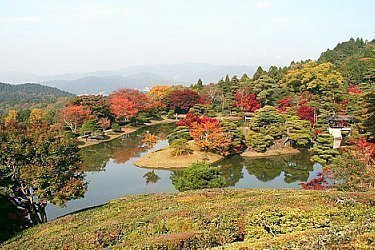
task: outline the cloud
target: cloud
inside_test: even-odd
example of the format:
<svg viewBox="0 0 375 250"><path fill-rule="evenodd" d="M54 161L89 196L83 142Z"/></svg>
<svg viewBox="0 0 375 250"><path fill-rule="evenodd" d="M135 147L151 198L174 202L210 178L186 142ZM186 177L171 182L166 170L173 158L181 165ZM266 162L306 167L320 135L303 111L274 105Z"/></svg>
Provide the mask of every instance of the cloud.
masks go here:
<svg viewBox="0 0 375 250"><path fill-rule="evenodd" d="M269 1L263 0L256 3L256 8L261 9L266 9L270 8L271 4Z"/></svg>
<svg viewBox="0 0 375 250"><path fill-rule="evenodd" d="M290 17L284 16L276 16L272 19L278 24L282 24L287 23L290 19Z"/></svg>

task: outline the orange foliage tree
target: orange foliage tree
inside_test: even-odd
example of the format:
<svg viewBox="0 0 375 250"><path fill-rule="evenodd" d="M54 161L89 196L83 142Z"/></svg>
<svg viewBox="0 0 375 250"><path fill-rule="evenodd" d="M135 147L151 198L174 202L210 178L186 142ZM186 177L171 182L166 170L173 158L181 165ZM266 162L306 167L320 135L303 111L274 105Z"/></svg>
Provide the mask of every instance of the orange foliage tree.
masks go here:
<svg viewBox="0 0 375 250"><path fill-rule="evenodd" d="M146 111L153 108L154 104L153 104L148 96L138 90L132 89L123 89L116 91L109 95L108 100L110 107L111 112L115 115L118 120L123 119L127 119L138 114L138 112L142 111Z"/></svg>
<svg viewBox="0 0 375 250"><path fill-rule="evenodd" d="M86 110L83 106L75 105L71 105L73 106L68 106L62 109L60 113L60 117L66 126L70 128L73 133L76 133L77 131L78 126L82 125L82 123L90 117L91 112L87 109Z"/></svg>
<svg viewBox="0 0 375 250"><path fill-rule="evenodd" d="M32 125L37 125L43 123L44 119L44 111L40 109L36 108L32 110L29 117L29 123Z"/></svg>
<svg viewBox="0 0 375 250"><path fill-rule="evenodd" d="M219 126L219 121L215 119L206 117L202 117L200 122L194 122L191 126L190 130L190 134L199 147L207 151L209 150L216 151L220 151L220 148L230 145L231 141L229 137L227 137L223 130L223 128Z"/></svg>
<svg viewBox="0 0 375 250"><path fill-rule="evenodd" d="M169 93L171 88L170 86L163 85L159 85L151 88L150 92L148 94L149 98L155 102L156 106L164 108L166 107L166 98Z"/></svg>

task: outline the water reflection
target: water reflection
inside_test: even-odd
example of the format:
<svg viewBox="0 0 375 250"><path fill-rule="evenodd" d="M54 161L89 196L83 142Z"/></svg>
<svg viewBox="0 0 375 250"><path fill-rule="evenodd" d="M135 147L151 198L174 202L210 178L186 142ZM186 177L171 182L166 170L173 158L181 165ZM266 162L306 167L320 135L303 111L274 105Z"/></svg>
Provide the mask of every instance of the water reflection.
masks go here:
<svg viewBox="0 0 375 250"><path fill-rule="evenodd" d="M141 153L148 151L150 149L149 145L145 145L143 141L144 141L145 135L152 133L159 140L165 140L170 131L176 126L173 124L164 124L162 125L154 126L141 129L135 133L129 134L112 141L105 143L99 144L91 147L85 148L81 150L81 154L83 159L83 164L82 169L85 171L103 171L109 160L113 159L116 164L123 164L135 157L139 157Z"/></svg>
<svg viewBox="0 0 375 250"><path fill-rule="evenodd" d="M154 170L151 171L146 173L146 174L142 177L146 179L146 185L150 183L157 183L157 182L160 178L155 172Z"/></svg>
<svg viewBox="0 0 375 250"><path fill-rule="evenodd" d="M226 179L229 186L238 186L239 181L244 178L244 170L246 170L247 174L245 179L249 179L248 175L254 177L259 181L265 183L273 181L281 182L280 178L282 178L283 185L279 186L288 186L286 184L296 184L307 181L309 179L310 175L315 173L314 169L320 169L320 166L311 162L310 157L307 153L303 153L296 155L277 156L264 158L258 158L254 159L245 157L236 156L218 163L217 166L221 166L222 174ZM297 187L294 185L290 187Z"/></svg>
<svg viewBox="0 0 375 250"><path fill-rule="evenodd" d="M109 142L82 149L83 166L88 184L88 189L84 198L71 201L64 208L53 206L47 206L47 212L50 219L81 209L105 203L112 199L118 198L128 194L171 192L177 192L170 179L172 175L179 176L182 170L153 170L136 167L134 163L138 158L148 152L160 149L168 145L167 136L174 128L175 124L164 124L140 129L136 132ZM237 156L225 160L217 164L221 166L222 175L227 181L229 187L244 188L299 188L298 183L315 177L320 167L311 163L307 154L255 159L250 159ZM146 134L156 135L158 142L151 149L144 144L144 138Z"/></svg>

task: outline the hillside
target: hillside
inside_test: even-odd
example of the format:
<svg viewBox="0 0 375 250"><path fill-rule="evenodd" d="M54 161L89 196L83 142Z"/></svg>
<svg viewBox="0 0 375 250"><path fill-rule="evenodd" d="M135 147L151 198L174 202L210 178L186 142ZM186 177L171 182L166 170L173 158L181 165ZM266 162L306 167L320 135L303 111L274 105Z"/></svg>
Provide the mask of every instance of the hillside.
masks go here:
<svg viewBox="0 0 375 250"><path fill-rule="evenodd" d="M363 193L284 190L229 189L207 190L169 194L135 195L112 201L108 204L65 216L50 222L25 230L1 246L4 249L102 249L108 247L112 249L189 249L218 247L234 249L263 249L273 247L283 249L294 249L298 248L309 249L369 249L374 246L375 212L373 193Z"/></svg>
<svg viewBox="0 0 375 250"><path fill-rule="evenodd" d="M17 85L13 85L4 83L0 83L0 113L5 111L11 108L28 108L36 106L44 106L56 102L60 99L74 96L73 94L66 92L56 88L40 85L41 84L28 83Z"/></svg>
<svg viewBox="0 0 375 250"><path fill-rule="evenodd" d="M366 75L370 69L375 69L375 40L369 41L364 41L360 38L354 39L353 38L347 41L337 44L334 49L329 49L321 54L317 62L329 62L335 65L340 71L349 81L351 83L359 84Z"/></svg>

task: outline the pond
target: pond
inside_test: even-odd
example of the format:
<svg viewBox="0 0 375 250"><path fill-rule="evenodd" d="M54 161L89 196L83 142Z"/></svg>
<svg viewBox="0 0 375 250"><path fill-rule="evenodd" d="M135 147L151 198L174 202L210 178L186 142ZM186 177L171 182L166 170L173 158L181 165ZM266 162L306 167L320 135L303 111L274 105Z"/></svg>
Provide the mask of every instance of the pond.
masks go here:
<svg viewBox="0 0 375 250"><path fill-rule="evenodd" d="M173 170L154 170L139 168L133 164L138 158L147 153L164 147L168 145L167 136L174 128L175 124L163 124L142 128L135 132L121 137L112 141L81 149L83 160L83 167L88 185L84 198L70 201L64 208L51 205L47 206L47 215L50 220L69 213L86 208L103 204L110 200L130 194L169 192L176 192L170 178ZM252 159L237 156L224 160L216 165L221 166L222 174L227 180L229 187L242 188L300 188L299 183L314 178L321 169L320 164L314 164L309 160L310 156L305 153L294 155ZM145 147L141 141L147 132L157 135L158 141L153 147Z"/></svg>

